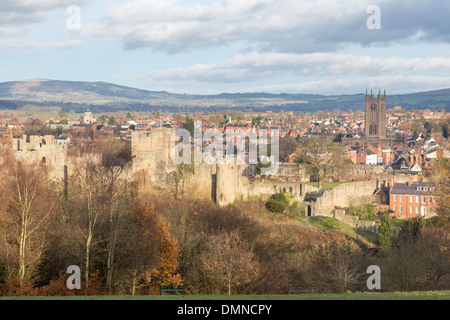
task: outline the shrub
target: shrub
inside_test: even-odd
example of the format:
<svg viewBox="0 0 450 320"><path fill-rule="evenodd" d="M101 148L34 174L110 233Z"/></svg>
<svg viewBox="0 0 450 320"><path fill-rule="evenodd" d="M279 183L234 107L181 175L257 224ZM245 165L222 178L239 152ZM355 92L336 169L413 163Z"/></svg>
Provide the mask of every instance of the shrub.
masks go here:
<svg viewBox="0 0 450 320"><path fill-rule="evenodd" d="M286 207L286 203L282 201L278 200L273 200L273 199L269 201L268 201L266 205L267 209L272 212L275 213L282 213L285 211Z"/></svg>
<svg viewBox="0 0 450 320"><path fill-rule="evenodd" d="M290 201L290 196L281 192L275 194L270 197L274 200L283 202L284 203L287 205Z"/></svg>

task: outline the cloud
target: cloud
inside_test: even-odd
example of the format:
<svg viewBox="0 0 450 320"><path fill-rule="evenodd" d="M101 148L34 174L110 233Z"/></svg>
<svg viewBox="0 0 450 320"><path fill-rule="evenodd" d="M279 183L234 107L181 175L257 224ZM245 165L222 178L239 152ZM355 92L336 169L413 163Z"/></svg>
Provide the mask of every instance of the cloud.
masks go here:
<svg viewBox="0 0 450 320"><path fill-rule="evenodd" d="M406 77L398 76L359 77L357 78L338 78L331 80L323 80L298 83L290 83L277 85L253 86L246 89L247 92L260 92L283 93L305 93L333 95L364 93L367 88L386 89L388 94L396 94L411 93L419 91L431 91L440 88L447 88L450 80L450 77L426 76L416 76Z"/></svg>
<svg viewBox="0 0 450 320"><path fill-rule="evenodd" d="M206 5L194 4L187 5L178 0L133 0L111 6L105 16L104 36L118 37L124 49L134 49L147 47L172 53L188 52L209 47L228 45L237 41L246 43L261 51L291 52L300 53L337 50L351 44L357 44L367 46L375 43L387 45L394 42L422 41L437 42L435 41L450 42L450 22L448 18L450 3L446 0L432 0L412 5L410 0L377 0L381 9L381 30L368 30L366 23L368 17L367 8L374 3L370 0L245 0L227 0Z"/></svg>
<svg viewBox="0 0 450 320"><path fill-rule="evenodd" d="M157 81L190 81L223 83L240 82L240 83L287 77L301 78L314 77L363 76L394 75L399 74L406 76L421 74L450 74L450 58L437 57L433 58L409 58L395 57L379 58L375 57L326 53L297 54L287 53L265 53L254 52L245 54L238 54L226 61L212 64L196 64L185 67L160 70L143 77L149 77Z"/></svg>
<svg viewBox="0 0 450 320"><path fill-rule="evenodd" d="M38 23L45 21L49 16L52 11L57 9L66 8L70 5L74 4L72 0L2 0L0 3L0 25L22 25ZM89 2L87 0L77 0L78 5Z"/></svg>

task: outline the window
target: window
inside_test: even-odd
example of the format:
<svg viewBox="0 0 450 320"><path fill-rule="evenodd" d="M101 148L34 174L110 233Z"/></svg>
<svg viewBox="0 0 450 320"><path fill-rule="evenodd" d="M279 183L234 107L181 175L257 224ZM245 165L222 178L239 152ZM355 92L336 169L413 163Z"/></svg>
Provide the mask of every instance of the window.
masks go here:
<svg viewBox="0 0 450 320"><path fill-rule="evenodd" d="M419 207L416 207L416 214L419 214Z"/></svg>
<svg viewBox="0 0 450 320"><path fill-rule="evenodd" d="M420 197L416 196L416 203L419 203L419 198Z"/></svg>
<svg viewBox="0 0 450 320"><path fill-rule="evenodd" d="M410 212L412 215L413 211L413 207L410 207Z"/></svg>
<svg viewBox="0 0 450 320"><path fill-rule="evenodd" d="M425 203L426 203L426 197L423 197L422 202Z"/></svg>
<svg viewBox="0 0 450 320"><path fill-rule="evenodd" d="M403 202L403 196L400 196L400 202Z"/></svg>
<svg viewBox="0 0 450 320"><path fill-rule="evenodd" d="M397 199L397 196L395 194L394 196L394 200L396 203Z"/></svg>
<svg viewBox="0 0 450 320"><path fill-rule="evenodd" d="M397 206L392 207L394 208L393 211L396 212L397 212Z"/></svg>
<svg viewBox="0 0 450 320"><path fill-rule="evenodd" d="M403 213L403 206L400 206L400 212Z"/></svg>
<svg viewBox="0 0 450 320"><path fill-rule="evenodd" d="M420 187L417 187L418 192L419 191L422 191L422 187L418 186Z"/></svg>
<svg viewBox="0 0 450 320"><path fill-rule="evenodd" d="M432 198L430 196L429 198L429 202L431 205L432 201Z"/></svg>
<svg viewBox="0 0 450 320"><path fill-rule="evenodd" d="M428 191L428 187L424 187L424 191Z"/></svg>
<svg viewBox="0 0 450 320"><path fill-rule="evenodd" d="M413 196L410 196L410 198L409 202L412 203L413 203Z"/></svg>

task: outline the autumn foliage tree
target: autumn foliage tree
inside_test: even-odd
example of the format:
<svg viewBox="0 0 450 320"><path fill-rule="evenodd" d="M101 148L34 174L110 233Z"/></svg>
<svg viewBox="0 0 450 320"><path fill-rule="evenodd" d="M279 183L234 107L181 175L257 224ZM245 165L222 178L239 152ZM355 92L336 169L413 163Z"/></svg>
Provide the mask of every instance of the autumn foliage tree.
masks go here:
<svg viewBox="0 0 450 320"><path fill-rule="evenodd" d="M131 293L135 294L140 287L145 287L152 284L161 285L172 285L177 286L182 284L181 277L177 273L179 253L176 242L171 237L168 231L168 227L157 214L153 205L139 201L135 203L135 208L128 217L127 223L131 232L129 235L129 255L127 260L129 265L129 273L131 276Z"/></svg>
<svg viewBox="0 0 450 320"><path fill-rule="evenodd" d="M432 170L430 176L430 180L436 184L436 190L435 192L438 197L438 206L437 208L440 215L450 215L450 159L446 158L441 158L435 162Z"/></svg>

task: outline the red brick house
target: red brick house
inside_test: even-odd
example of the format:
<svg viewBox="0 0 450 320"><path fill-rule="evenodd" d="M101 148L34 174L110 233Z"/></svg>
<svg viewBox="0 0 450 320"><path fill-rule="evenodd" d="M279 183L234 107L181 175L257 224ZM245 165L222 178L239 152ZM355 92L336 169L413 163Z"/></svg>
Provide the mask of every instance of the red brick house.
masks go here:
<svg viewBox="0 0 450 320"><path fill-rule="evenodd" d="M420 216L425 217L431 217L436 215L436 210L437 198L434 193L435 189L434 183L426 182L413 182L412 181L405 183L395 183L390 190L389 200L389 204L391 212L391 215L406 218L412 218Z"/></svg>

